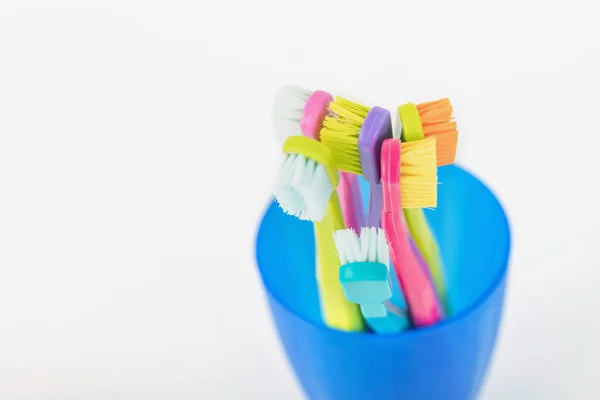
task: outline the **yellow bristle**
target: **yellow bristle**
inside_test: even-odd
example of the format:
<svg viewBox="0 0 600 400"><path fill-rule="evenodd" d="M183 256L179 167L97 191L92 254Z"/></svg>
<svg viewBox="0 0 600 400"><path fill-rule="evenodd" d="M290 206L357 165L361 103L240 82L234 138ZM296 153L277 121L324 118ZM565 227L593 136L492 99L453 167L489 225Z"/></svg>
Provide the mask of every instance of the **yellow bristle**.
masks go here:
<svg viewBox="0 0 600 400"><path fill-rule="evenodd" d="M437 206L437 170L436 141L435 137L431 137L422 140L402 143L401 152L401 174L400 181L402 204L402 208L424 208Z"/></svg>
<svg viewBox="0 0 600 400"><path fill-rule="evenodd" d="M431 137L435 137L437 141L437 162L438 166L448 165L454 163L458 137L457 126L452 115L453 109L449 99L445 98L444 99L423 103L416 106L421 119L425 138Z"/></svg>
<svg viewBox="0 0 600 400"><path fill-rule="evenodd" d="M347 112L359 117L363 120L366 116L370 110L370 107L357 103L351 101L343 98L339 96L336 96L335 100L329 105L333 105L334 107L339 106L341 110L347 110Z"/></svg>
<svg viewBox="0 0 600 400"><path fill-rule="evenodd" d="M362 175L362 170L360 162L360 157L358 145L358 137L365 118L370 109L367 107L342 98L338 96L329 106L329 112L323 123L323 127L320 132L320 141L329 148L333 154L337 167L343 171Z"/></svg>

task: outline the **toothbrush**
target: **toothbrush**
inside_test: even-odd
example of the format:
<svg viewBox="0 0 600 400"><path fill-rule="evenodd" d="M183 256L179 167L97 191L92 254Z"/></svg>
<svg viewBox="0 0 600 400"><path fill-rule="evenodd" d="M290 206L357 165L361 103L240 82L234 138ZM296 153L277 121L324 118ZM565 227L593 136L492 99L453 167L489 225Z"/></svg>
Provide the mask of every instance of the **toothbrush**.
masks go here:
<svg viewBox="0 0 600 400"><path fill-rule="evenodd" d="M392 295L389 273L389 251L384 232L379 228L372 228L362 227L359 237L352 229L337 230L334 234L334 240L342 265L339 271L339 278L346 298L351 302L359 304L363 316L366 320L368 325L377 333L398 333L409 327L409 320L404 316L398 316L389 312L384 303L390 299Z"/></svg>
<svg viewBox="0 0 600 400"><path fill-rule="evenodd" d="M304 136L291 136L283 143L284 160L277 176L273 192L278 202L284 211L303 220L309 220L314 222L317 256L316 272L321 308L324 322L330 327L346 331L361 331L365 328L359 307L345 298L339 279L340 260L335 250L333 233L345 227L338 196L335 188L339 180L338 172L329 149L321 143Z"/></svg>
<svg viewBox="0 0 600 400"><path fill-rule="evenodd" d="M302 135L319 141L319 132L329 111L328 107L333 100L333 96L327 92L319 90L312 92L305 89L293 86L284 86L276 93L273 117L274 126L276 134L282 142L290 136L298 136ZM363 224L362 201L358 179L355 175L344 172L340 172L339 184L337 189L346 226L358 231Z"/></svg>
<svg viewBox="0 0 600 400"><path fill-rule="evenodd" d="M397 132L401 132L402 142L412 142L434 137L436 141L437 166L441 166L454 163L458 137L456 123L452 118L452 107L448 98L416 105L411 102L398 107L398 117ZM422 209L417 207L403 210L410 231L415 242L428 266L437 291L444 307L446 314L450 314L451 310L449 302L445 277L443 263L436 240L427 223Z"/></svg>
<svg viewBox="0 0 600 400"><path fill-rule="evenodd" d="M421 141L402 145L399 139L387 139L383 142L381 156L381 169L383 197L382 225L385 232L386 238L390 245L390 256L409 308L413 324L417 327L429 326L438 322L443 318L443 312L432 283L428 278L426 270L420 266L410 247L404 219L401 213L405 182L401 178L400 168L403 158L415 158L419 160L420 167L415 165L411 170L415 179L420 169L436 169L435 137Z"/></svg>

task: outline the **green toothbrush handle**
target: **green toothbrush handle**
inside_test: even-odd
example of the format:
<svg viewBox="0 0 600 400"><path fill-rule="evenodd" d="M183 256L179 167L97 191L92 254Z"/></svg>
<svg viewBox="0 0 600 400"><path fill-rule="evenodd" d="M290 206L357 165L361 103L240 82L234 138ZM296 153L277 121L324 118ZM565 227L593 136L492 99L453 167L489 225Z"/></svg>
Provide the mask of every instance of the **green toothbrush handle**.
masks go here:
<svg viewBox="0 0 600 400"><path fill-rule="evenodd" d="M360 309L358 305L347 300L342 289L339 277L339 271L341 264L336 249L333 234L336 230L345 229L344 221L338 195L334 189L329 202L327 212L323 220L314 223L317 259L317 270L316 270L320 301L323 319L327 326L346 331L364 331L364 323Z"/></svg>
<svg viewBox="0 0 600 400"><path fill-rule="evenodd" d="M431 275L433 282L446 313L446 315L450 315L450 310L446 282L443 265L438 245L428 224L422 209L418 208L416 209L404 209L404 213L407 224L414 241L427 265Z"/></svg>

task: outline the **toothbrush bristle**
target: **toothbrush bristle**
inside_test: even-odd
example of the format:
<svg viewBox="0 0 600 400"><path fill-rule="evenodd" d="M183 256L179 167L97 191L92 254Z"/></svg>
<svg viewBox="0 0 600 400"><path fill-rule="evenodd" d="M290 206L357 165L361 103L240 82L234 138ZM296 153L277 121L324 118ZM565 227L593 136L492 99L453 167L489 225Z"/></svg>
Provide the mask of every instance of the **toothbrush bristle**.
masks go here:
<svg viewBox="0 0 600 400"><path fill-rule="evenodd" d="M345 229L334 232L334 240L335 244L341 264L346 264L360 261L360 246L359 239L356 233L353 229Z"/></svg>
<svg viewBox="0 0 600 400"><path fill-rule="evenodd" d="M357 262L377 262L389 266L389 250L384 231L380 228L368 227L362 227L359 236L354 230L350 229L339 230L334 233L334 240L339 257L342 265Z"/></svg>
<svg viewBox="0 0 600 400"><path fill-rule="evenodd" d="M441 166L454 163L456 152L458 136L457 125L453 118L453 109L449 99L445 98L438 100L420 104L416 106L422 123L425 138L432 137L436 137L437 153L437 165Z"/></svg>
<svg viewBox="0 0 600 400"><path fill-rule="evenodd" d="M364 120L370 108L360 104L352 102L338 96L329 106L329 114L325 119L323 123L323 127L320 132L320 141L331 150L337 167L343 171L361 175L362 172L358 142L360 130L364 122Z"/></svg>
<svg viewBox="0 0 600 400"><path fill-rule="evenodd" d="M389 246L386 238L385 233L382 229L378 229L377 236L377 253L378 261L383 264L387 265L388 267L390 263L389 258L390 258L389 251Z"/></svg>
<svg viewBox="0 0 600 400"><path fill-rule="evenodd" d="M417 110L419 114L424 125L427 124L431 124L442 123L451 120L452 118L453 109L450 100L446 98L441 99L423 103L416 105Z"/></svg>
<svg viewBox="0 0 600 400"><path fill-rule="evenodd" d="M324 166L317 162L300 154L289 153L285 156L278 173L273 191L274 196L281 207L285 212L302 220L321 221L325 215L331 194L334 189Z"/></svg>
<svg viewBox="0 0 600 400"><path fill-rule="evenodd" d="M297 136L302 135L300 125L301 116L305 105L312 93L312 91L296 86L283 86L276 92L273 105L272 114L272 120L274 132L277 139L282 143L290 136Z"/></svg>
<svg viewBox="0 0 600 400"><path fill-rule="evenodd" d="M425 139L412 142L403 142L401 148L401 173L400 180L402 208L424 208L437 206L437 173L436 150L436 137L430 137Z"/></svg>

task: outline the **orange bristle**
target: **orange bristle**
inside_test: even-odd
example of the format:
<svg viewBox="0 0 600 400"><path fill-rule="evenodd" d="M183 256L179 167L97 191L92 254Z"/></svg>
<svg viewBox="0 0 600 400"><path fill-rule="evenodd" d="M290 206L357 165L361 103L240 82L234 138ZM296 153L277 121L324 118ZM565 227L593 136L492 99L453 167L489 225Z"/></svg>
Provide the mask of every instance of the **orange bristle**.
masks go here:
<svg viewBox="0 0 600 400"><path fill-rule="evenodd" d="M437 145L437 165L441 166L454 163L455 159L458 136L457 127L452 115L453 109L449 99L445 98L439 100L423 103L416 106L420 116L424 132L425 138L435 136Z"/></svg>

